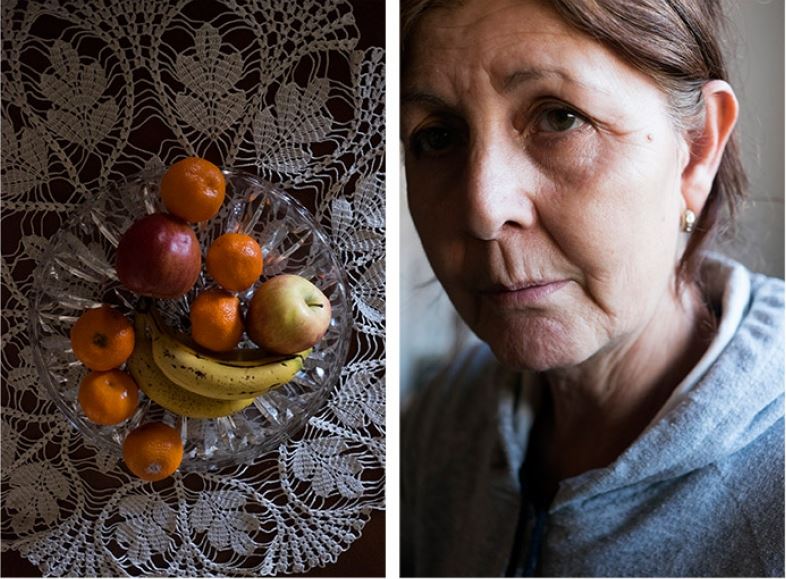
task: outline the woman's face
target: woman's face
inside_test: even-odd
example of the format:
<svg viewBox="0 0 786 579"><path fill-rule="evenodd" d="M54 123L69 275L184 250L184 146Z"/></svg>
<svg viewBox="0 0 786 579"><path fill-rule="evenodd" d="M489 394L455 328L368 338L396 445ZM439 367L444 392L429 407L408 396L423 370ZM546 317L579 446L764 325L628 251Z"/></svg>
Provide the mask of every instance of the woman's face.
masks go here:
<svg viewBox="0 0 786 579"><path fill-rule="evenodd" d="M688 148L668 114L666 97L653 82L598 43L568 27L544 4L525 0L471 0L458 7L429 11L416 27L402 85L402 134L406 148L406 169L410 210L433 268L460 314L501 360L513 366L543 370L577 365L602 350L624 345L644 329L664 299L672 299L673 278L680 250L679 219L684 206L680 191L681 173L688 160Z"/></svg>

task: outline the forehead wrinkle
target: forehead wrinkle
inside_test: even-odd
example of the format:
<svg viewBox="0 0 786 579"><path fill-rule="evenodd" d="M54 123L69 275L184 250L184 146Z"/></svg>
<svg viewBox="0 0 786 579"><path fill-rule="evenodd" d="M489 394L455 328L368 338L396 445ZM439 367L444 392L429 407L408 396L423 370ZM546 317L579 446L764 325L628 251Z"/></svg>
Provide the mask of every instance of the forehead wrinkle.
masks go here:
<svg viewBox="0 0 786 579"><path fill-rule="evenodd" d="M612 91L603 88L599 85L576 78L567 71L560 69L554 69L533 67L515 71L503 79L501 93L510 94L523 85L545 80L556 79L567 84L572 84L580 87L585 90L607 95L611 95ZM410 105L436 110L457 111L456 107L450 104L445 100L428 91L417 88L409 90L404 90L400 98L400 103L403 108Z"/></svg>
<svg viewBox="0 0 786 579"><path fill-rule="evenodd" d="M492 19L498 14L507 10L511 6L500 6L484 10L480 17L473 15L466 15L458 20L455 24L450 25L445 22L445 14L451 13L455 15L458 9L458 13L463 13L461 9L464 7L464 2L456 2L457 6L440 6L428 11L415 28L431 28L436 30L441 29L445 31L455 31L485 24L485 21ZM425 22L431 23L431 26L425 26ZM509 3L510 5L518 3L514 1ZM436 16L441 13L441 17Z"/></svg>
<svg viewBox="0 0 786 579"><path fill-rule="evenodd" d="M556 80L592 92L610 96L614 95L616 91L610 90L607 83L602 84L596 81L592 75L586 73L586 68L593 69L596 60L591 52L567 58L576 64L568 68L552 61L565 59L565 55L549 54L546 59L553 62L530 64L525 61L529 60L527 42L522 42L522 34L516 34L517 42L513 45L500 44L500 36L496 41L495 46L486 47L479 52L469 39L467 45L457 44L430 47L431 52L440 51L464 51L471 49L477 62L471 64L466 61L461 72L465 74L474 70L478 72L484 71L491 85L501 92L507 94L524 85L544 81ZM440 108L450 108L443 99L437 103L436 98L423 99L419 93L429 94L427 90L420 90L422 87L413 87L418 90L406 91L414 93L416 98L401 98L401 104L416 103L436 105ZM433 59L429 59L432 65L414 64L405 75L411 79L418 72L425 73L428 84L436 71L429 69L433 64ZM500 70L499 65L506 61L524 60L513 72ZM603 66L596 76L608 76L608 80L613 82L617 75ZM548 34L557 35L553 33L533 32L523 36ZM448 71L440 70L443 74Z"/></svg>

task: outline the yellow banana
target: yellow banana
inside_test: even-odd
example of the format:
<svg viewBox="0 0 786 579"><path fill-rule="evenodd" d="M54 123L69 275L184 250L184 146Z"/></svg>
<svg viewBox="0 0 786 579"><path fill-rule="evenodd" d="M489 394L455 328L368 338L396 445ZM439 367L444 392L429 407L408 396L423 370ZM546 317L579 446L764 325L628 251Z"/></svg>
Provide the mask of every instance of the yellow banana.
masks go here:
<svg viewBox="0 0 786 579"><path fill-rule="evenodd" d="M254 401L253 397L236 400L219 400L199 395L182 388L167 378L161 371L154 361L151 342L145 333L147 316L143 314L137 314L135 322L135 348L127 363L128 370L142 391L157 404L176 414L192 418L216 418L233 414L247 407Z"/></svg>
<svg viewBox="0 0 786 579"><path fill-rule="evenodd" d="M201 396L225 400L235 400L258 396L277 386L288 383L302 367L305 359L310 354L311 349L290 356L267 356L254 359L232 359L226 356L209 356L198 351L168 331L154 314L150 327L152 335L152 351L155 362L164 375L181 387Z"/></svg>

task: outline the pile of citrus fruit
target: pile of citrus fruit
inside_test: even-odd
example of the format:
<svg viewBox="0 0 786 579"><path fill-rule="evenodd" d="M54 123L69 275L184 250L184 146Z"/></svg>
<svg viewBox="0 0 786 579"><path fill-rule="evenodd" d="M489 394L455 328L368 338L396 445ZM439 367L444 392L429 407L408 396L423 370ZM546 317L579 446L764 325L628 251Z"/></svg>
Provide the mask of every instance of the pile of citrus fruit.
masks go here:
<svg viewBox="0 0 786 579"><path fill-rule="evenodd" d="M253 237L237 230L218 236L207 249L203 268L215 284L196 295L190 305L191 335L184 335L167 326L155 309L155 300L181 298L192 290L203 269L202 250L191 225L215 219L221 208L227 187L223 172L204 158L188 157L172 165L160 181L160 196L166 211L147 215L134 222L121 238L117 248L116 269L119 281L136 295L149 297L146 307L135 312L133 322L107 303L84 312L72 327L70 335L74 355L90 371L80 383L77 399L86 419L100 425L116 425L132 418L138 406L140 389L155 402L177 415L195 418L214 418L231 414L251 405L257 396L292 379L331 323L331 306L326 296L308 280L296 275L277 275L263 282L255 290L246 310L237 293L249 290L259 281L264 269L263 249ZM180 433L167 423L146 423L129 431L123 445L124 462L133 474L145 480L156 481L168 477L179 468L184 450ZM244 333L260 347L256 349L238 349Z"/></svg>

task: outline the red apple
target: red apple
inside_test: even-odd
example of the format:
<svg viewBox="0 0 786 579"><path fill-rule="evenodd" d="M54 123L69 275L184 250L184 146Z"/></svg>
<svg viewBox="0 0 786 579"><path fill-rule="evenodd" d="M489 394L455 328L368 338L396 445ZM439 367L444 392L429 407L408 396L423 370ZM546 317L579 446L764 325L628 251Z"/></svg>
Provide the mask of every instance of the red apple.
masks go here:
<svg viewBox="0 0 786 579"><path fill-rule="evenodd" d="M117 248L116 267L118 277L122 284L136 294L157 298L178 298L187 293L194 285L201 270L201 252L199 243L191 227L185 222L173 216L162 213L154 213L137 220L125 233L121 239Z"/></svg>
<svg viewBox="0 0 786 579"><path fill-rule="evenodd" d="M247 332L251 340L263 348L281 354L293 354L311 347L323 337L329 326L332 314L329 300L315 285L301 276L289 274L282 274L265 281L256 291L249 305L246 323Z"/></svg>

